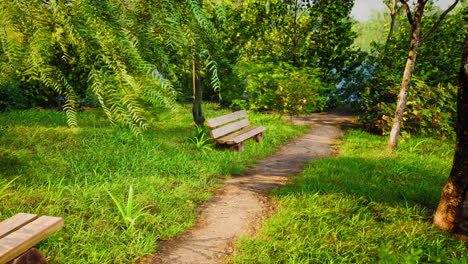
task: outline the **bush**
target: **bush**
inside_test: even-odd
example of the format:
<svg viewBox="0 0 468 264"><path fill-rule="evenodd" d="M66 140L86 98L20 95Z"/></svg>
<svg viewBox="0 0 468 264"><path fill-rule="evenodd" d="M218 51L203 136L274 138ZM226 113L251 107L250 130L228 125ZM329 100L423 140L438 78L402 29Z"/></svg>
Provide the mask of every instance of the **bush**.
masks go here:
<svg viewBox="0 0 468 264"><path fill-rule="evenodd" d="M403 136L407 136L411 134L418 134L440 138L450 138L454 137L454 127L456 108L456 92L457 88L452 85L448 84L445 87L440 85L436 86L429 86L423 81L415 80L409 91L407 103L405 109L401 131ZM369 88L361 93L361 114L360 118L363 123L370 131L378 132L385 135L389 133L391 129L397 101L397 95L399 92L399 87L387 87L389 86L378 89L373 89Z"/></svg>
<svg viewBox="0 0 468 264"><path fill-rule="evenodd" d="M238 74L245 79L245 90L242 99L233 100L233 104L245 109L275 111L292 115L322 111L326 108L328 101L327 95L332 88L320 80L319 75L320 68L308 68L310 67L298 68L284 63L278 64L267 63L269 64L244 64L238 68Z"/></svg>
<svg viewBox="0 0 468 264"><path fill-rule="evenodd" d="M0 112L8 110L19 109L23 109L27 107L27 101L25 97L20 88L20 83L13 80L6 82L0 82Z"/></svg>

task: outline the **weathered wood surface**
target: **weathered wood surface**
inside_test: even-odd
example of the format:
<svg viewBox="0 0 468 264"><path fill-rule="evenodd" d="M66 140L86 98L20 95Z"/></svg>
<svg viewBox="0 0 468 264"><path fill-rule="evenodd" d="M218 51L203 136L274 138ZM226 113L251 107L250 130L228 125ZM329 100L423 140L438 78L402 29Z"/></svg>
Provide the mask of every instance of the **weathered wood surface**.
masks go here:
<svg viewBox="0 0 468 264"><path fill-rule="evenodd" d="M210 133L211 137L216 138L220 137L240 129L249 125L250 123L248 119L244 119L237 122L226 125L213 130Z"/></svg>
<svg viewBox="0 0 468 264"><path fill-rule="evenodd" d="M229 140L227 140L227 144L234 144L245 141L245 140L255 136L256 135L266 130L266 127L254 127L256 128L248 132L237 136Z"/></svg>
<svg viewBox="0 0 468 264"><path fill-rule="evenodd" d="M239 119L247 117L247 113L246 110L242 110L226 115L207 120L207 126L211 128L213 128Z"/></svg>
<svg viewBox="0 0 468 264"><path fill-rule="evenodd" d="M245 147L244 143L242 142L238 143L233 145L231 145L230 149L235 151L240 152L244 151Z"/></svg>
<svg viewBox="0 0 468 264"><path fill-rule="evenodd" d="M210 132L211 137L215 139L219 146L229 147L232 150L238 151L240 152L244 150L244 145L243 141L252 138L257 142L263 141L263 136L262 132L266 130L266 127L248 126L251 124L247 118L247 112L243 110L230 114L211 119L207 121L207 127L217 127ZM237 120L240 121L233 122Z"/></svg>
<svg viewBox="0 0 468 264"><path fill-rule="evenodd" d="M218 141L216 142L223 144L236 144L256 135L266 130L266 127L261 127L249 126L251 127L246 127L241 130L226 136L216 140Z"/></svg>
<svg viewBox="0 0 468 264"><path fill-rule="evenodd" d="M60 217L42 216L18 228L18 226L14 232L11 232L0 238L0 263L5 263L13 259L23 253L48 236L59 229L64 226L64 220Z"/></svg>
<svg viewBox="0 0 468 264"><path fill-rule="evenodd" d="M2 238L12 232L18 229L22 226L32 221L38 217L37 215L33 214L21 213L19 213L1 222L0 223L0 238Z"/></svg>
<svg viewBox="0 0 468 264"><path fill-rule="evenodd" d="M229 140L233 138L242 134L247 133L252 130L256 128L257 127L251 126L247 126L249 127L245 127L238 131L228 135L221 137L217 139L216 140L217 143L222 144L226 144L228 140Z"/></svg>
<svg viewBox="0 0 468 264"><path fill-rule="evenodd" d="M263 139L264 138L263 133L258 133L260 134L256 134L253 138L256 142L261 142Z"/></svg>

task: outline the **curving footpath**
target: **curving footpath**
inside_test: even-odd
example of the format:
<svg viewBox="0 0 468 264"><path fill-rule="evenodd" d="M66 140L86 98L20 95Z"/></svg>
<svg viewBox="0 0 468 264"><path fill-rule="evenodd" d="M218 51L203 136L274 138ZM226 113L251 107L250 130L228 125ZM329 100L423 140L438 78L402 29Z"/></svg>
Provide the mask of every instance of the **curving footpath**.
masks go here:
<svg viewBox="0 0 468 264"><path fill-rule="evenodd" d="M200 208L201 212L196 225L184 233L180 238L165 242L160 245L161 249L157 254L146 259L141 263L200 264L223 263L234 250L234 243L239 236L246 235L252 235L260 226L262 220L269 216L274 209L274 204L268 200L268 193L273 189L281 187L289 182L289 176L296 175L303 170L302 165L312 160L335 155L336 151L333 147L334 142L343 132L338 126L353 126L354 117L344 112L335 111L330 113L316 114L308 116L298 116L293 119L293 123L306 125L310 124L312 128L310 132L284 146L280 151L259 161L254 168L250 169L244 174L225 181L223 185L212 199Z"/></svg>

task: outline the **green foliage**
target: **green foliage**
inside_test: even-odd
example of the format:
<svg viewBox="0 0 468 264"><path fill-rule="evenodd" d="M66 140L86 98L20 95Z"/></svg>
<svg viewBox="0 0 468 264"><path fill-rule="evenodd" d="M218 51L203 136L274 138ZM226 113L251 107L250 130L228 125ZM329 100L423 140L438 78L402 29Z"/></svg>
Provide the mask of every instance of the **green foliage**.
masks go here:
<svg viewBox="0 0 468 264"><path fill-rule="evenodd" d="M276 64L272 63L266 64L244 64L238 68L239 75L243 77L246 83L244 94L246 98L232 101L241 108L256 110L266 110L275 111L292 115L322 111L327 107L327 94L330 94L331 87L320 80L320 69L316 68L315 69L306 67L298 68L292 66L285 63Z"/></svg>
<svg viewBox="0 0 468 264"><path fill-rule="evenodd" d="M261 145L249 140L243 154L221 149L214 149L205 153L195 150L194 145L186 139L194 134L193 122L187 106L183 106L173 112L150 109L160 114L149 119L150 127L139 137L134 137L129 130L111 126L108 122L104 122L107 118L101 109L77 112L79 128L68 129L65 112L33 109L22 111L11 111L0 114L0 190L7 183L17 178L3 193L12 194L0 199L1 221L19 212L26 212L64 217L66 224L60 231L38 244L39 250L46 255L49 262L66 264L113 263L137 263L139 259L158 250L154 241L172 239L196 222L197 205L209 200L213 189L220 183L220 179L226 178L235 172L240 173L245 170L245 166L252 166L256 160L272 153L295 136L305 132L307 128L291 125L284 118L256 113L249 114L249 119L254 123L269 128ZM219 105L205 104L207 119L230 113L230 109L220 109ZM141 211L142 215L134 222L132 229L128 229L123 216L135 219ZM119 202L115 203L107 191ZM133 187L133 192L129 192L129 186Z"/></svg>
<svg viewBox="0 0 468 264"><path fill-rule="evenodd" d="M353 25L353 30L356 32L357 36L353 44L355 46L366 52L372 52L372 46L376 44L381 45L385 45L386 35L386 31L388 30L389 24L388 18L386 15L389 11L386 9L382 11L376 11L372 14L370 19L366 21L360 22Z"/></svg>
<svg viewBox="0 0 468 264"><path fill-rule="evenodd" d="M13 80L6 80L6 78L2 78L1 73L0 74L0 113L7 110L20 109L24 109L27 105L27 101L22 91L21 91L19 83Z"/></svg>
<svg viewBox="0 0 468 264"><path fill-rule="evenodd" d="M446 87L440 86L433 87L420 80L414 80L414 84L409 91L408 98L403 119L402 130L402 135L407 136L414 134L419 134L441 138L452 138L455 136L453 126L454 126L456 109L456 94L457 88L449 84ZM361 98L366 102L360 106L364 108L360 118L370 131L378 131L384 134L388 134L391 130L394 113L396 106L396 98L399 88L395 87L392 89L377 91L370 86L361 94ZM383 101L382 98L389 98Z"/></svg>
<svg viewBox="0 0 468 264"><path fill-rule="evenodd" d="M211 80L210 85L215 91L219 92L221 84L218 74L216 51L217 47L217 31L199 2L194 0L178 1L155 0L149 1L132 0L124 3L117 1L91 1L81 0L68 3L61 1L52 1L44 4L42 0L26 2L5 1L1 3L0 36L0 68L7 78L0 86L19 89L2 89L2 93L7 93L6 102L1 102L2 108L10 108L20 106L12 98L22 98L17 94L24 94L28 99L28 105L58 106L66 110L70 127L77 126L76 114L78 103L89 97L91 91L111 122L116 125L129 127L136 134L147 128L146 113L145 109L148 103L158 106L173 108L176 97L173 86L184 92L192 90L186 88L191 82L191 64L194 59L200 65L199 74ZM222 19L222 8L218 5L217 12Z"/></svg>
<svg viewBox="0 0 468 264"><path fill-rule="evenodd" d="M195 136L189 138L190 142L191 142L195 145L196 149L203 152L204 153L213 149L211 145L213 142L212 138L207 134L206 127L201 127L197 125L195 127Z"/></svg>
<svg viewBox="0 0 468 264"><path fill-rule="evenodd" d="M448 233L435 227L432 223L431 218L440 198L440 193L450 172L453 155L453 141L443 142L429 138L414 138L402 140L399 149L390 153L384 150L386 138L370 135L362 131L352 130L346 135L338 157L322 159L310 163L302 173L294 179L292 184L274 191L273 196L279 204L278 212L264 223L257 236L241 238L238 243L239 252L232 258L235 263L466 263L466 249L463 241L459 241Z"/></svg>
<svg viewBox="0 0 468 264"><path fill-rule="evenodd" d="M182 95L178 97L182 100L186 100L193 95L192 79L193 69L195 63L197 76L202 80L203 84L211 88L214 93L220 93L221 83L218 72L218 63L222 56L219 51L220 43L220 37L216 27L215 27L208 14L210 6L206 7L198 1L194 0L187 0L185 1L166 1L167 8L171 11L164 17L168 22L166 26L167 30L162 36L169 47L168 51L170 63L177 66L178 71L174 73L177 80L178 92Z"/></svg>
<svg viewBox="0 0 468 264"><path fill-rule="evenodd" d="M238 99L243 92L242 81L235 70L240 62L286 63L298 68L302 67L320 69L312 74L332 86L353 67L354 52L350 47L355 36L351 29L352 22L349 16L352 5L352 0L308 2L247 0L241 3L225 0L199 1L195 0L175 1L162 0L100 1L79 0L70 2L33 0L28 2L18 1L3 1L0 6L0 65L3 91L7 96L1 107L5 109L31 106L60 107L67 113L69 126L74 127L80 122L76 119L78 108L94 95L93 106L101 106L112 124L129 128L136 134L147 128L147 104L172 108L175 100L186 101L192 97L192 74L196 74L206 89L205 97L218 100L221 94L226 100ZM292 102L282 102L284 108L289 108L288 112L303 111L290 106Z"/></svg>
<svg viewBox="0 0 468 264"><path fill-rule="evenodd" d="M226 82L225 89L222 93L223 97L228 100L238 100L242 95L242 78L239 74L238 67L244 67L243 64L257 64L261 65L274 64L288 64L297 68L296 71L303 67L316 69L313 75L318 77L323 83L327 83L333 86L340 82L342 78L350 73L349 69L354 68L356 63L356 51L351 48L355 35L351 28L353 22L350 17L350 13L353 2L348 0L332 1L284 1L276 0L270 1L256 0L241 1L224 1L226 17L222 22L215 23L222 37L224 53L229 60L222 65L221 75ZM305 73L310 70L304 68ZM326 102L331 103L332 99Z"/></svg>
<svg viewBox="0 0 468 264"><path fill-rule="evenodd" d="M2 183L3 186L0 189L0 200L10 195L12 195L12 193L7 193L6 191L13 183L17 178L15 178L10 181L6 183Z"/></svg>
<svg viewBox="0 0 468 264"><path fill-rule="evenodd" d="M144 215L143 210L145 209L141 209L137 211L136 210L136 206L134 202L134 195L133 188L131 185L128 192L127 203L124 205L113 195L107 190L106 190L109 195L116 206L128 230L133 229L135 225L137 219Z"/></svg>
<svg viewBox="0 0 468 264"><path fill-rule="evenodd" d="M402 135L421 134L441 138L454 136L453 129L456 99L455 95L461 56L453 56L461 53L463 45L463 28L462 7L448 15L433 34L420 48L418 52L418 61L413 74L413 81L411 86L402 129ZM398 88L401 84L401 78L407 56L410 30L405 16L399 16L398 26L386 50L384 48L386 43L373 43L372 54L365 59L361 67L354 71L353 78L347 82L343 88L344 94L360 114L363 122L370 131L385 135L389 131L396 107ZM427 32L438 17L441 11L437 9L428 9L425 16L423 32Z"/></svg>

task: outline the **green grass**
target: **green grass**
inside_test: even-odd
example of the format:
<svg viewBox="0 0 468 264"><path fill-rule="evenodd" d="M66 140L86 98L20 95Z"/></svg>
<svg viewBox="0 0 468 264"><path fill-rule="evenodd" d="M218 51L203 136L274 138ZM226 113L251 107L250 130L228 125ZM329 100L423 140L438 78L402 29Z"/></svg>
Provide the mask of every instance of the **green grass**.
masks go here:
<svg viewBox="0 0 468 264"><path fill-rule="evenodd" d="M450 171L454 144L425 138L414 138L401 141L398 150L391 153L385 150L387 138L370 135L364 132L351 130L344 138L339 157L322 159L311 163L300 176L296 177L294 183L274 192L273 197L278 200L279 208L278 213L265 222L257 237L244 237L238 241L239 252L233 258L233 263L468 263L468 255L463 243L453 238L447 233L436 228L431 222L431 217L438 204L441 192Z"/></svg>
<svg viewBox="0 0 468 264"><path fill-rule="evenodd" d="M178 112L172 113L159 111L158 116L149 121L152 128L145 132L142 138L135 138L128 130L111 127L101 111L89 111L79 113L80 128L71 129L66 126L66 118L63 112L30 110L17 112L1 113L0 119L0 221L20 212L65 217L65 227L39 244L39 248L52 263L130 263L157 250L155 241L173 238L194 224L197 205L208 200L221 179L240 173L248 166L252 166L257 159L272 153L289 139L304 132L306 128L291 125L275 116L248 113L253 124L266 126L265 139L261 144L250 140L246 143L246 150L240 153L219 149L202 152L188 139L196 135L189 109L183 106ZM229 112L209 103L205 114L209 119Z"/></svg>

